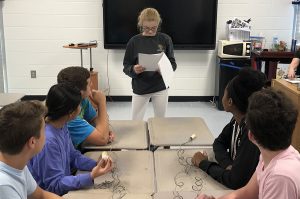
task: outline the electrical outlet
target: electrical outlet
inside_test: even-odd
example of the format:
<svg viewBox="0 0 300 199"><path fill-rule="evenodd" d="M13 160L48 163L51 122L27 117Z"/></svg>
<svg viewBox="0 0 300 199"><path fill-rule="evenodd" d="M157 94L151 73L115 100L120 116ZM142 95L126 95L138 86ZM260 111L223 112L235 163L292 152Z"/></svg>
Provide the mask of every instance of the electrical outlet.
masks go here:
<svg viewBox="0 0 300 199"><path fill-rule="evenodd" d="M31 70L30 72L31 78L36 78L36 70Z"/></svg>

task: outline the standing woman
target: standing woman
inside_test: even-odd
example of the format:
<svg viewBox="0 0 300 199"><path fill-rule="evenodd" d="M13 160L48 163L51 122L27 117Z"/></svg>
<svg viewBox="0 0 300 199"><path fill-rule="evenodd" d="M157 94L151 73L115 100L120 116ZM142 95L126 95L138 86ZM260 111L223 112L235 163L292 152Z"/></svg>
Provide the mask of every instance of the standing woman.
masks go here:
<svg viewBox="0 0 300 199"><path fill-rule="evenodd" d="M168 88L166 88L161 75L159 71L143 71L146 69L141 65L139 65L138 57L138 53L149 54L155 54L164 52L171 62L174 72L177 66L175 61L173 49L173 44L171 38L166 34L157 31L159 30L161 23L160 15L156 9L152 8L145 8L140 14L138 18L138 28L140 29L141 33L132 37L128 42L123 62L124 67L123 72L127 75L132 78L132 87L133 91L132 100L132 120L143 120L146 109L150 99L152 100L155 117L165 117L168 101Z"/></svg>

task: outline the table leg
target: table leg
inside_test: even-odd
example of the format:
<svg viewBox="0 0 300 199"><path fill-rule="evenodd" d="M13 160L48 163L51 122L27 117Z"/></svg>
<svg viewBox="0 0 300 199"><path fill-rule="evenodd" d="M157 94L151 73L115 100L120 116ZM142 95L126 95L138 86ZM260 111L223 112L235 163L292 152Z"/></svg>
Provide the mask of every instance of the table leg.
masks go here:
<svg viewBox="0 0 300 199"><path fill-rule="evenodd" d="M83 67L83 54L82 49L80 49L81 61L81 67Z"/></svg>
<svg viewBox="0 0 300 199"><path fill-rule="evenodd" d="M277 62L270 61L269 64L268 78L269 80L276 79L277 66Z"/></svg>
<svg viewBox="0 0 300 199"><path fill-rule="evenodd" d="M92 62L92 49L90 47L90 71L93 71Z"/></svg>

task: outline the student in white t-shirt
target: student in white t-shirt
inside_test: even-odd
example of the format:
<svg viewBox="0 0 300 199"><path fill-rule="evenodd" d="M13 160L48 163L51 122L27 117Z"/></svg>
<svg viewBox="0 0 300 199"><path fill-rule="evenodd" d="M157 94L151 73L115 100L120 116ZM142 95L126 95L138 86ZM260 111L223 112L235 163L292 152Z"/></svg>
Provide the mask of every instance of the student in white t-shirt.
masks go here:
<svg viewBox="0 0 300 199"><path fill-rule="evenodd" d="M294 149L291 145L292 134L296 123L298 113L296 108L288 98L283 93L269 89L264 89L253 94L250 98L246 121L249 128L250 129L248 135L250 140L256 145L257 145L261 153L260 160L255 172L247 185L227 195L219 198L222 199L300 199L300 177L299 173L300 169L300 155L298 151ZM214 196L200 195L197 199L214 199Z"/></svg>
<svg viewBox="0 0 300 199"><path fill-rule="evenodd" d="M46 113L46 108L42 103L35 101L27 101L23 102L17 102L3 107L0 111L0 188L0 199L59 199L61 197L43 190L39 187L33 178L26 165L31 158L42 150L45 140L44 130L45 124L44 118Z"/></svg>

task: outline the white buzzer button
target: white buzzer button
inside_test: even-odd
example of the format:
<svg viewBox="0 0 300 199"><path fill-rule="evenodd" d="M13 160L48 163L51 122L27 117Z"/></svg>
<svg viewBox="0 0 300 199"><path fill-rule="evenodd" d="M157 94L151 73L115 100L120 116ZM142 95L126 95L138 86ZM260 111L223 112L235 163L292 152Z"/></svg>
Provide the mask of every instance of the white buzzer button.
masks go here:
<svg viewBox="0 0 300 199"><path fill-rule="evenodd" d="M105 151L103 152L102 153L102 159L106 160L107 158L108 160L109 156L107 152Z"/></svg>
<svg viewBox="0 0 300 199"><path fill-rule="evenodd" d="M190 137L191 139L192 140L196 138L196 134L192 134Z"/></svg>

